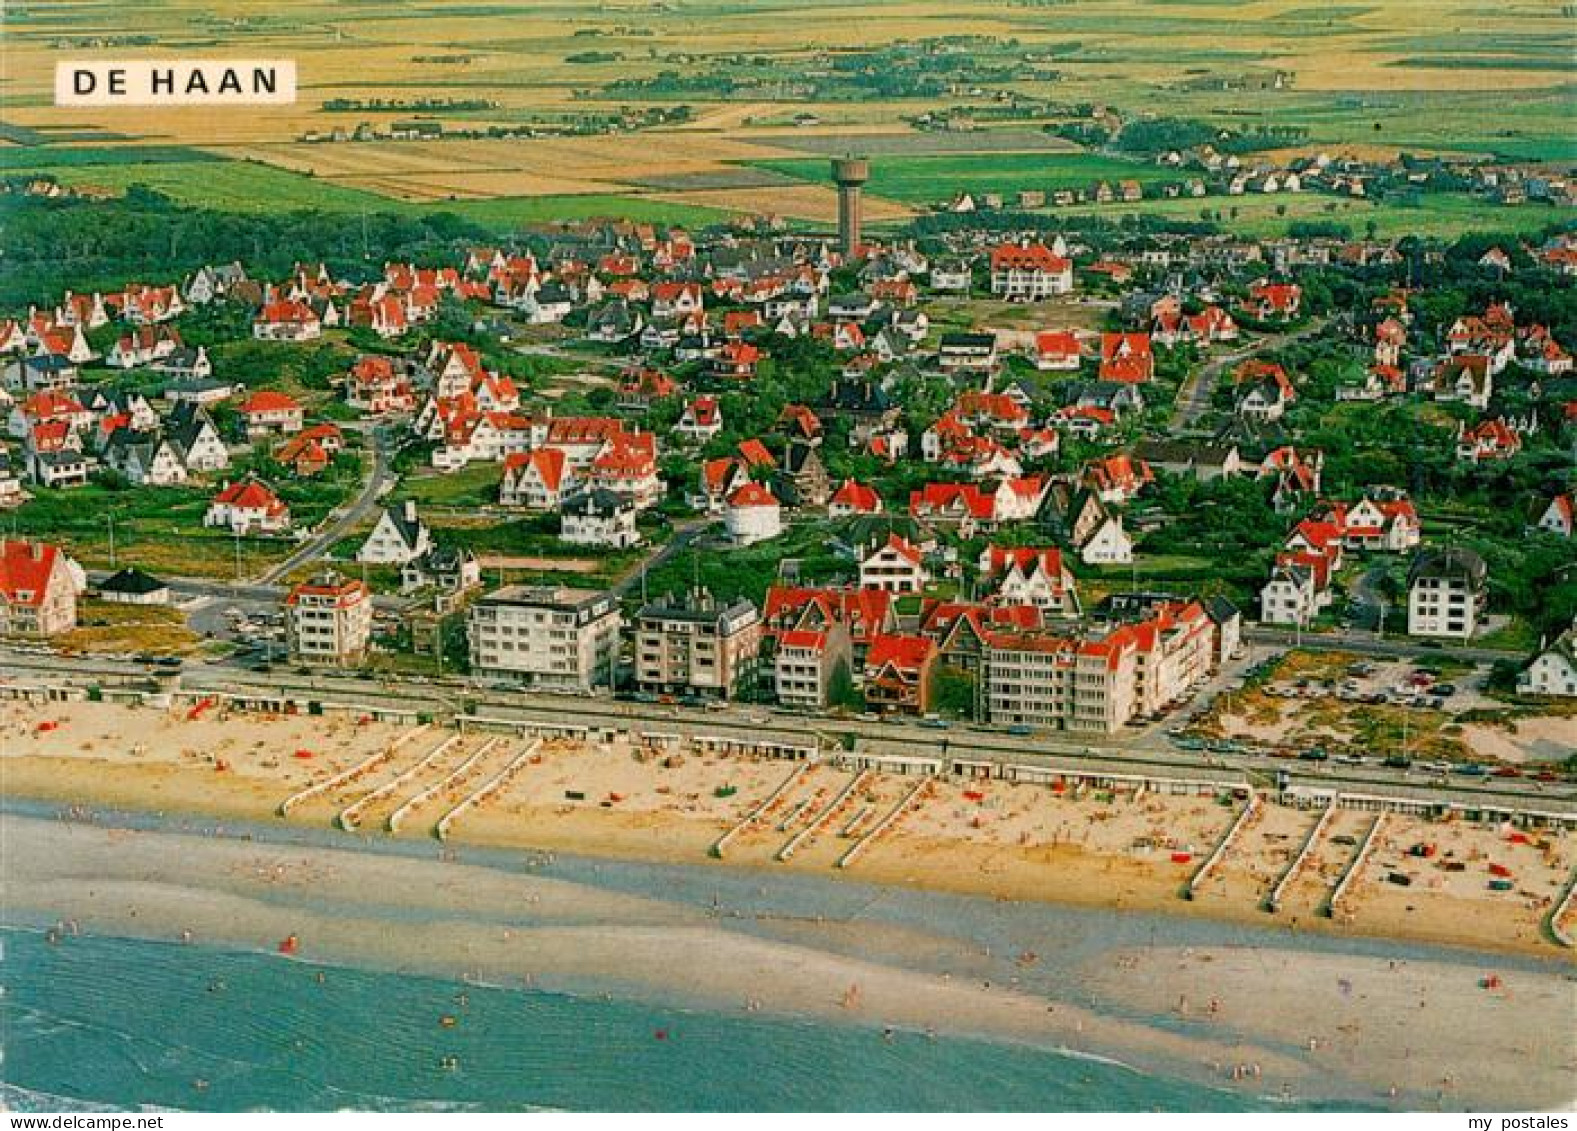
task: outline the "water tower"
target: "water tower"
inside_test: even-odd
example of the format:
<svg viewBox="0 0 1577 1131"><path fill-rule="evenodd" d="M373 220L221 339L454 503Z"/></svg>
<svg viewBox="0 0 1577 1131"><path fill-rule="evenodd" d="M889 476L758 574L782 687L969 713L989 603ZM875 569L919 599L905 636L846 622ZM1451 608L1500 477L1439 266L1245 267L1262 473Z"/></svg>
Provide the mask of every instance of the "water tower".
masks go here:
<svg viewBox="0 0 1577 1131"><path fill-rule="evenodd" d="M845 257L852 257L861 242L861 190L869 178L869 163L866 159L847 156L831 160L831 174L839 192L839 244Z"/></svg>

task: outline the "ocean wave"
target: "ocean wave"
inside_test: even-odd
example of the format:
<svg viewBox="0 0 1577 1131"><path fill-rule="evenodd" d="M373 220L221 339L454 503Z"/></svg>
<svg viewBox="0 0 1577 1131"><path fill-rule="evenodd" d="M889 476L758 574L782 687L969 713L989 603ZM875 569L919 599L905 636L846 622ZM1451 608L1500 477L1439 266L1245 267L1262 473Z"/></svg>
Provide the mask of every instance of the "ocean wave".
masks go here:
<svg viewBox="0 0 1577 1131"><path fill-rule="evenodd" d="M128 1106L102 1103L28 1088L0 1080L0 1111L19 1114L90 1113L116 1113L125 1112L150 1113L179 1113L182 1109L144 1105Z"/></svg>

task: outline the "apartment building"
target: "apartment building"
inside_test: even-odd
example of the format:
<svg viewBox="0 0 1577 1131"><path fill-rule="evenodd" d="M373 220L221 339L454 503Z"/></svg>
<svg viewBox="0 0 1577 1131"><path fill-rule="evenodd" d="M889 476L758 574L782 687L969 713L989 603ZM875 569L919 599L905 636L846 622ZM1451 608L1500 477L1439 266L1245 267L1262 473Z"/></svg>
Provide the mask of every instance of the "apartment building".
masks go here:
<svg viewBox="0 0 1577 1131"><path fill-rule="evenodd" d="M1090 733L1115 733L1136 713L1138 686L1138 639L1126 625L1099 639L1082 639L1035 630L988 633L985 670L987 714L991 723Z"/></svg>
<svg viewBox="0 0 1577 1131"><path fill-rule="evenodd" d="M847 680L852 687L853 657L849 634L841 623L832 622L819 629L789 630L778 635L773 663L774 688L778 702L787 707L818 711L830 705L840 678Z"/></svg>
<svg viewBox="0 0 1577 1131"><path fill-rule="evenodd" d="M1487 566L1479 555L1467 549L1449 548L1444 550L1422 552L1415 557L1408 577L1408 631L1410 635L1468 640L1477 630L1487 602Z"/></svg>
<svg viewBox="0 0 1577 1131"><path fill-rule="evenodd" d="M486 595L473 604L467 620L472 671L480 675L548 689L583 691L613 683L622 619L616 598L610 594L591 590L513 585Z"/></svg>
<svg viewBox="0 0 1577 1131"><path fill-rule="evenodd" d="M361 580L345 578L333 572L326 572L310 581L297 584L286 598L286 641L292 660L309 665L338 666L356 665L365 659L371 639L373 622L373 599L369 588Z"/></svg>
<svg viewBox="0 0 1577 1131"><path fill-rule="evenodd" d="M727 700L750 693L755 689L762 634L761 614L753 602L743 597L729 606L717 601L707 589L697 588L680 597L667 597L643 606L638 615L635 638L635 667L637 683L642 691L661 694L679 694Z"/></svg>
<svg viewBox="0 0 1577 1131"><path fill-rule="evenodd" d="M1194 689L1208 679L1214 663L1216 627L1199 601L1157 603L1143 618L1130 624L1138 644L1136 659L1134 709L1137 714L1153 714L1188 697Z"/></svg>

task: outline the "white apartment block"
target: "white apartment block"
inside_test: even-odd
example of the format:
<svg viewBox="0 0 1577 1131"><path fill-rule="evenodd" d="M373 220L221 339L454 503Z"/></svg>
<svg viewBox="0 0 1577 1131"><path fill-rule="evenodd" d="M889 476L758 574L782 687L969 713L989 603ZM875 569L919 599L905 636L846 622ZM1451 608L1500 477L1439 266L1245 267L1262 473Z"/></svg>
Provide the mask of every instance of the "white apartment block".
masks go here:
<svg viewBox="0 0 1577 1131"><path fill-rule="evenodd" d="M1120 629L1102 641L1078 641L1039 633L991 635L985 669L987 711L991 723L1090 733L1115 733L1136 713L1138 647L1130 634Z"/></svg>
<svg viewBox="0 0 1577 1131"><path fill-rule="evenodd" d="M286 603L286 641L293 661L310 665L342 666L359 664L366 656L372 634L373 618L373 595L363 582L330 573L297 585L288 596Z"/></svg>
<svg viewBox="0 0 1577 1131"><path fill-rule="evenodd" d="M500 589L479 599L469 612L468 627L472 671L482 676L519 682L529 686L566 690L585 690L612 683L618 653L621 618L617 600L610 594L590 590L515 585Z"/></svg>
<svg viewBox="0 0 1577 1131"><path fill-rule="evenodd" d="M1409 571L1408 606L1408 635L1468 640L1477 631L1486 603L1485 583L1487 572L1483 559L1471 551L1453 548L1445 550L1420 553Z"/></svg>

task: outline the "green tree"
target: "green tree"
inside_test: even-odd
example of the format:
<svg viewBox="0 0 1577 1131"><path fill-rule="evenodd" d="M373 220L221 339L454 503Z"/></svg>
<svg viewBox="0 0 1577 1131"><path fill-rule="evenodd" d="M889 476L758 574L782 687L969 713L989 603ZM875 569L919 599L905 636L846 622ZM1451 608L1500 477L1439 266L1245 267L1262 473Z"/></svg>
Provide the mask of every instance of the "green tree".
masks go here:
<svg viewBox="0 0 1577 1131"><path fill-rule="evenodd" d="M952 717L971 719L975 717L977 698L977 680L973 674L955 666L947 664L938 664L933 673L931 684L931 702L938 713Z"/></svg>

